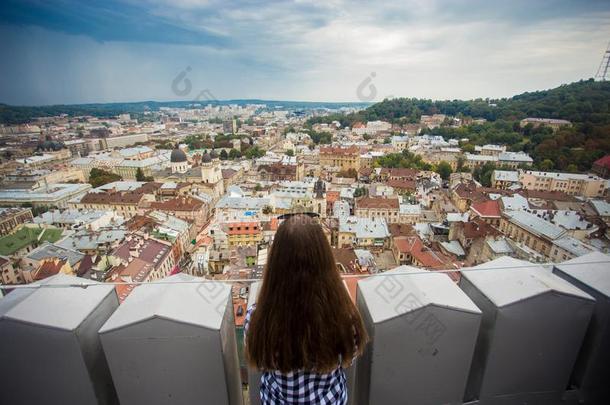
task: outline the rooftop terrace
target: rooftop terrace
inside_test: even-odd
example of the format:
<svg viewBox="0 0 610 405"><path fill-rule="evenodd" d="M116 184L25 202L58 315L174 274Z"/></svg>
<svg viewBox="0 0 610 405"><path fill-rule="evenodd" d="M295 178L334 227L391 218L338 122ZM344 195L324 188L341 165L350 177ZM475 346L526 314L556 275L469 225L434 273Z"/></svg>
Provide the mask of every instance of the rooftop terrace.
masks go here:
<svg viewBox="0 0 610 405"><path fill-rule="evenodd" d="M538 265L506 257L463 271L459 285L444 274L403 266L388 272L358 279L355 300L372 340L363 354L347 371L349 404L504 404L604 404L610 399L607 377L610 373L610 256L594 253L556 265ZM64 404L196 404L258 404L259 371L239 369L240 329L236 330L230 285L179 274L156 282L139 285L120 306L114 286L61 274L13 291L0 300L0 374L3 382L0 403L15 404L53 403ZM251 284L248 305L255 303L260 283Z"/></svg>
<svg viewBox="0 0 610 405"><path fill-rule="evenodd" d="M52 227L48 228L24 226L17 231L9 235L0 238L0 255L11 255L27 246L31 245L35 242L39 243L46 242L55 242L60 239L63 230Z"/></svg>

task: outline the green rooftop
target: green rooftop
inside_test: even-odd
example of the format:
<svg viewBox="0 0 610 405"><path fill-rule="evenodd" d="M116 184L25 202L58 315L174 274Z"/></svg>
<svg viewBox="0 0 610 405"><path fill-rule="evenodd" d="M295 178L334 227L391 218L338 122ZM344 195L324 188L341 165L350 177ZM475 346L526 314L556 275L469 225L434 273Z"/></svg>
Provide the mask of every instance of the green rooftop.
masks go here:
<svg viewBox="0 0 610 405"><path fill-rule="evenodd" d="M45 241L53 243L60 239L62 234L62 230L57 228L43 228L24 226L15 233L0 238L0 255L9 256L22 249L36 242L41 243Z"/></svg>
<svg viewBox="0 0 610 405"><path fill-rule="evenodd" d="M177 238L173 236L166 233L160 232L158 230L154 230L151 234L152 234L152 236L158 239L165 240L166 240L173 243L176 239Z"/></svg>

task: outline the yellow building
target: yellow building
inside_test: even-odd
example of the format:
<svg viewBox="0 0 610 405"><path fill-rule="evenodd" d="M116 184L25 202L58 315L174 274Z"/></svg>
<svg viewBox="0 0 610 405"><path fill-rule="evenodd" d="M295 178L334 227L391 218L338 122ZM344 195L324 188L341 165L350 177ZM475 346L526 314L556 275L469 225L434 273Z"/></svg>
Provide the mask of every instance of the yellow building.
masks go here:
<svg viewBox="0 0 610 405"><path fill-rule="evenodd" d="M586 197L602 197L606 188L606 180L592 174L558 173L526 170L519 173L519 180L523 188L527 190L548 191L559 191L571 195L576 195Z"/></svg>
<svg viewBox="0 0 610 405"><path fill-rule="evenodd" d="M531 249L544 255L550 258L551 252L551 248L556 240L566 235L566 231L559 227L535 215L525 211L519 211L505 211L502 215L500 222L500 231L515 242L523 244Z"/></svg>
<svg viewBox="0 0 610 405"><path fill-rule="evenodd" d="M226 231L228 238L228 243L230 247L239 246L257 245L262 239L262 230L259 222L235 222L226 224Z"/></svg>
<svg viewBox="0 0 610 405"><path fill-rule="evenodd" d="M341 147L334 147L320 147L320 166L325 167L335 167L341 170L355 169L356 171L360 169L360 153L358 147L352 146L347 148Z"/></svg>

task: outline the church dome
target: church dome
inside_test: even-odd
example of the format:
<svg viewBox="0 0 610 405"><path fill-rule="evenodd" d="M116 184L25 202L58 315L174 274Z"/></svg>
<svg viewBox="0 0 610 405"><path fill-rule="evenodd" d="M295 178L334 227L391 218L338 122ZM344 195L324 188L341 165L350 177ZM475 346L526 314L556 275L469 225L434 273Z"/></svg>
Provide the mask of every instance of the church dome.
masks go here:
<svg viewBox="0 0 610 405"><path fill-rule="evenodd" d="M170 162L175 163L187 162L187 157L185 152L177 148L171 151Z"/></svg>
<svg viewBox="0 0 610 405"><path fill-rule="evenodd" d="M202 157L202 163L210 163L212 160L212 158L210 154L209 153L205 153Z"/></svg>

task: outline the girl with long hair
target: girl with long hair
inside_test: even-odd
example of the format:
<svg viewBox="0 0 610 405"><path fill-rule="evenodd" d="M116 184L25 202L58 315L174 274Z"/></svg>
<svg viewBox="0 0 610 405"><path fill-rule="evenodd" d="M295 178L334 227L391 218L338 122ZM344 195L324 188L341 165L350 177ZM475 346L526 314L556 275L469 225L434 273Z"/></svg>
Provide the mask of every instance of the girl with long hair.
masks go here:
<svg viewBox="0 0 610 405"><path fill-rule="evenodd" d="M346 376L344 371L363 350L368 337L358 310L352 302L338 272L332 251L318 219L305 215L294 215L283 222L278 228L268 259L257 303L248 309L245 322L246 340L245 346L248 363L262 371L260 393L262 404L347 404Z"/></svg>

